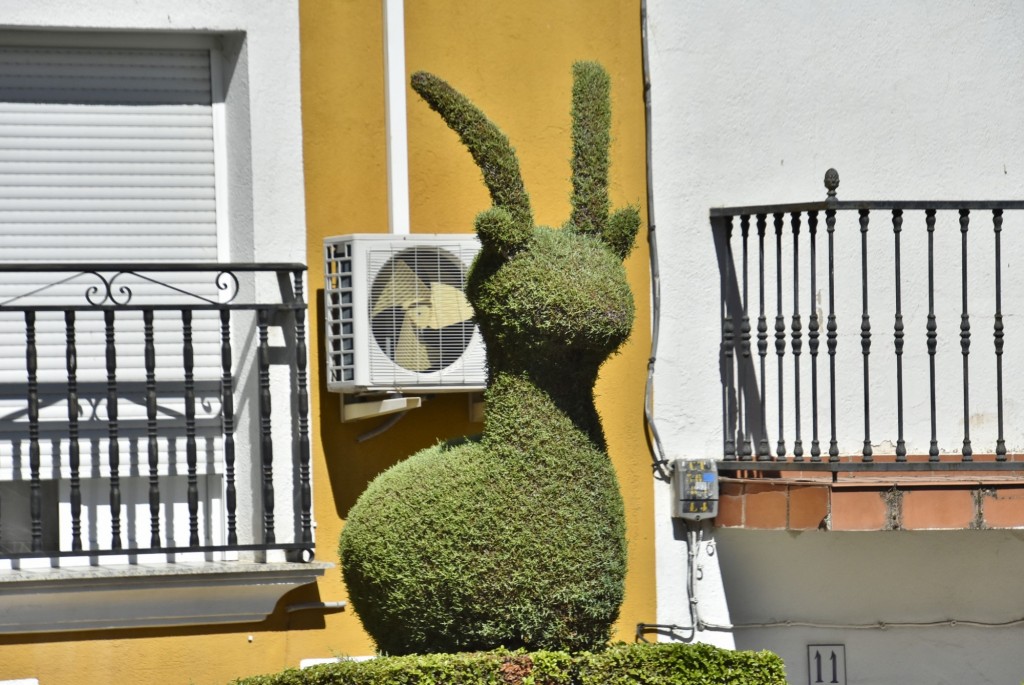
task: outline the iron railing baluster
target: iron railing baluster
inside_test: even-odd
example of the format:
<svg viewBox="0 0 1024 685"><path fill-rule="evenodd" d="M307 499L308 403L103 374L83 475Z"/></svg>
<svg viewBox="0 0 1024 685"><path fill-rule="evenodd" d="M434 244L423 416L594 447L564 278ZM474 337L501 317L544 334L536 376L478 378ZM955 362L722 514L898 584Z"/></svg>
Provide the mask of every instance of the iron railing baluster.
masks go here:
<svg viewBox="0 0 1024 685"><path fill-rule="evenodd" d="M183 343L182 354L184 378L184 393L186 441L187 487L187 499L189 518L189 546L194 547L200 545L198 519L199 497L198 489L195 402L194 356L192 321L193 313L188 309L181 309Z"/></svg>
<svg viewBox="0 0 1024 685"><path fill-rule="evenodd" d="M937 323L935 314L934 259L934 236L936 217L936 209L926 209L926 225L928 240L928 295L929 305L926 328L927 349L929 358L930 396L930 425L931 433L929 447L929 462L939 462L939 451L937 438L936 387L936 378L935 359L937 348Z"/></svg>
<svg viewBox="0 0 1024 685"><path fill-rule="evenodd" d="M257 314L258 340L258 371L260 430L260 450L262 470L263 534L265 544L272 544L276 541L274 517L273 446L271 427L270 356L268 339L269 311L262 307Z"/></svg>
<svg viewBox="0 0 1024 685"><path fill-rule="evenodd" d="M894 346L896 357L897 407L897 424L898 436L896 446L896 453L897 461L906 461L906 447L904 435L903 367L904 329L902 308L901 273L901 247L900 240L902 228L902 210L896 208L892 213L894 237L895 263L895 296L896 310L894 324Z"/></svg>
<svg viewBox="0 0 1024 685"><path fill-rule="evenodd" d="M829 461L835 462L839 461L839 454L837 436L836 379L836 355L838 343L838 329L835 311L834 254L834 237L836 218L836 211L829 208L826 212L826 221L828 237L828 250L829 310L826 327L826 336L829 359L830 389L830 428Z"/></svg>
<svg viewBox="0 0 1024 685"><path fill-rule="evenodd" d="M72 551L82 551L81 524L81 515L82 499L80 483L79 405L78 398L77 368L76 315L74 310L66 310L64 314L65 328L65 364L67 376L67 401L70 483L71 529Z"/></svg>
<svg viewBox="0 0 1024 685"><path fill-rule="evenodd" d="M783 258L782 253L782 238L784 219L784 213L777 213L773 215L776 235L776 277L777 311L775 322L775 345L778 362L778 376L777 381L779 434L776 449L776 459L784 462L786 455L784 432L784 378L783 374L786 330L783 314L782 294L783 290L782 279Z"/></svg>
<svg viewBox="0 0 1024 685"><path fill-rule="evenodd" d="M234 403L234 386L232 374L232 353L230 323L230 310L222 309L220 313L221 355L222 376L221 380L222 426L224 437L225 483L225 498L228 540L228 545L234 545L238 542L236 517L237 499L235 476Z"/></svg>
<svg viewBox="0 0 1024 685"><path fill-rule="evenodd" d="M800 212L795 212L790 215L793 235L793 315L791 321L794 385L794 413L795 435L793 450L794 461L803 461L804 452L801 436L800 365L800 357L802 350L802 326L799 311L799 250Z"/></svg>
<svg viewBox="0 0 1024 685"><path fill-rule="evenodd" d="M36 312L27 310L24 314L25 324L28 416L30 479L30 495L29 500L31 535L31 548L33 552L42 550L42 504L40 470L39 417L38 368L36 336Z"/></svg>
<svg viewBox="0 0 1024 685"><path fill-rule="evenodd" d="M105 352L107 389L109 484L109 500L111 512L111 548L117 550L122 549L121 530L121 496L119 466L118 386L116 374L115 313L113 309L106 309L104 313L105 327Z"/></svg>
<svg viewBox="0 0 1024 685"><path fill-rule="evenodd" d="M294 294L296 307L293 311L295 322L295 331L296 399L298 419L298 450L299 470L300 534L302 542L312 543L312 496L310 478L310 453L308 415L309 401L307 385L307 355L305 339L305 316L304 293L301 271L293 271Z"/></svg>
<svg viewBox="0 0 1024 685"><path fill-rule="evenodd" d="M757 326L757 343L760 362L760 424L761 436L758 443L758 460L766 461L770 459L770 448L767 433L766 392L766 361L768 345L765 287L765 253L766 215L758 214L756 221L759 244L759 314Z"/></svg>
<svg viewBox="0 0 1024 685"><path fill-rule="evenodd" d="M739 431L741 440L739 451L741 460L750 460L752 456L752 451L750 418L747 411L745 400L747 380L745 371L750 368L751 354L750 346L751 336L751 328L749 315L748 280L748 242L750 223L750 215L742 215L741 220L742 254L742 317L740 329L740 354L742 359L740 364L743 372L739 374L738 391L737 390L740 424Z"/></svg>
<svg viewBox="0 0 1024 685"><path fill-rule="evenodd" d="M159 456L157 422L157 396L155 374L156 358L154 338L154 313L152 309L145 309L143 314L145 381L147 420L147 451L149 471L149 490L148 495L150 514L150 527L151 531L150 546L154 548L160 548L160 523Z"/></svg>
<svg viewBox="0 0 1024 685"><path fill-rule="evenodd" d="M723 275L723 292L722 323L725 427L724 436L724 453L726 459L736 459L735 436L735 426L736 408L735 399L734 327L733 314L730 310L732 284L734 280L732 243L733 220L729 217L723 220L726 251L725 262L726 266Z"/></svg>
<svg viewBox="0 0 1024 685"><path fill-rule="evenodd" d="M995 304L994 327L994 343L996 359L997 385L996 389L997 407L997 428L996 457L997 461L1006 461L1006 448L1004 434L1003 394L1003 364L1004 328L1002 318L1001 244L1002 218L1003 209L993 209L993 223L995 239Z"/></svg>
<svg viewBox="0 0 1024 685"><path fill-rule="evenodd" d="M962 451L963 461L971 461L973 452L970 437L969 387L970 322L968 308L968 262L968 245L967 241L969 225L969 209L960 209L960 221L962 257L961 264L962 310L960 330L961 334L961 347L963 362L964 437Z"/></svg>
<svg viewBox="0 0 1024 685"><path fill-rule="evenodd" d="M868 262L867 239L869 220L869 210L862 208L859 212L860 216L861 245L862 297L861 342L863 361L864 422L864 440L862 452L862 461L869 462L873 460L873 452L870 437L870 391L869 360L871 341L871 331L868 300Z"/></svg>
<svg viewBox="0 0 1024 685"><path fill-rule="evenodd" d="M816 252L816 238L818 218L818 211L809 211L808 216L808 230L810 242L810 313L808 325L808 344L811 360L811 394L812 422L811 461L818 462L822 459L819 438L817 358L819 347L820 325L817 305Z"/></svg>
<svg viewBox="0 0 1024 685"><path fill-rule="evenodd" d="M834 237L836 218L837 191L840 181L838 173L833 167L826 171L823 182L827 191L826 200L826 222L828 237L829 312L827 322L827 344L830 367L830 431L829 462L839 462L839 453L837 439L836 386L835 359L838 341L837 324L835 313L834 260Z"/></svg>

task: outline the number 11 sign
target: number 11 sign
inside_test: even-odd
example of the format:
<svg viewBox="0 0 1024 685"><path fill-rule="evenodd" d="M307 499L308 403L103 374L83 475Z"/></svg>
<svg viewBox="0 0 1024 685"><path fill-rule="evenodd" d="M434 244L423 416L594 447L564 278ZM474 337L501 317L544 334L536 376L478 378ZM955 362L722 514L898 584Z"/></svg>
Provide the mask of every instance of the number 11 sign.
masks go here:
<svg viewBox="0 0 1024 685"><path fill-rule="evenodd" d="M808 645L808 678L809 685L846 685L845 645Z"/></svg>

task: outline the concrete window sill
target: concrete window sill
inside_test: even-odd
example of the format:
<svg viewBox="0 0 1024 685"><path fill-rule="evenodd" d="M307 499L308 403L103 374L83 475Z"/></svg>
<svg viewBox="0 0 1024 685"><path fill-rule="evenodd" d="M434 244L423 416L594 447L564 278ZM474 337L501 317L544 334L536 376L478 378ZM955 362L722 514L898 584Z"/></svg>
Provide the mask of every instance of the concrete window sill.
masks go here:
<svg viewBox="0 0 1024 685"><path fill-rule="evenodd" d="M313 582L333 565L328 563L261 563L234 561L230 562L198 562L27 569L0 571L0 634L12 634L139 627L180 626L262 621L272 612L279 599L291 589Z"/></svg>

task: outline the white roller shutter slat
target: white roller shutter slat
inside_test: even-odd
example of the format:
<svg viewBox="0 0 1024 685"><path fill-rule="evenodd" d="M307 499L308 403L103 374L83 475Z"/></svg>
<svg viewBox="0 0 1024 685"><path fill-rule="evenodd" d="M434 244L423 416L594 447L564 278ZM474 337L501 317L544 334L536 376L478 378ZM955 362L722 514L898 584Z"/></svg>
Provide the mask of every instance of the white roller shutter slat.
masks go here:
<svg viewBox="0 0 1024 685"><path fill-rule="evenodd" d="M62 101L25 103L12 101L0 101L0 116L14 116L26 114L33 116L38 113L40 117L39 123L46 122L50 117L57 116L64 118L84 117L88 118L99 117L122 117L129 121L140 120L150 117L165 116L171 117L181 125L204 115L203 108L191 108L185 111L180 105L164 104L148 104L145 108L127 107L123 104L88 104L76 103L66 98Z"/></svg>
<svg viewBox="0 0 1024 685"><path fill-rule="evenodd" d="M5 228L9 229L12 235L22 235L29 232L33 235L41 236L45 235L50 237L68 235L77 235L85 230L81 224L71 227L62 223L55 223L33 222L34 223L17 224L11 223L5 224ZM209 236L208 223L198 222L191 224L179 222L165 224L153 223L147 224L150 230L157 233L181 235ZM139 238L137 224L133 223L112 223L104 225L104 231L112 236L129 236ZM0 283L0 290L4 285Z"/></svg>
<svg viewBox="0 0 1024 685"><path fill-rule="evenodd" d="M71 168L78 172L79 181L68 182L68 185L78 184L90 185L93 176L99 177L123 175L127 172L123 164L111 161L101 162L79 162L73 165L68 163L57 165L44 161L7 160L2 166L4 170L0 175L0 183L26 176L62 176ZM172 164L152 162L135 162L128 171L141 183L149 176L208 176L213 184L214 167L212 162L176 162ZM0 159L4 158L0 150Z"/></svg>
<svg viewBox="0 0 1024 685"><path fill-rule="evenodd" d="M41 125L25 123L8 123L0 120L0 138L34 139L38 138L64 140L108 139L155 140L165 139L175 141L187 139L204 140L208 142L211 131L209 126L143 125L127 126L115 123L102 125L75 123Z"/></svg>
<svg viewBox="0 0 1024 685"><path fill-rule="evenodd" d="M151 196L138 198L129 197L109 198L110 188L87 188L95 193L83 192L77 189L70 191L63 197L54 197L53 193L43 201L33 197L5 197L0 194L0 202L4 208L14 211L48 211L52 212L105 211L175 211L182 212L215 210L215 204L212 198L190 196L182 198L168 200L156 197L152 189L145 193ZM126 190L122 195L131 195ZM200 195L196 192L191 195Z"/></svg>
<svg viewBox="0 0 1024 685"><path fill-rule="evenodd" d="M213 101L209 50L174 50L0 47L0 263L51 262L214 262L218 260ZM0 430L16 441L24 439L26 424L25 322L22 313L0 313ZM66 423L66 354L64 320L61 312L39 312L36 329L43 434ZM79 383L83 384L83 410L105 418L106 337L100 312L79 312L76 328ZM116 348L122 420L146 416L137 396L145 377L142 316L137 312L117 313ZM155 313L156 366L162 416L180 415L184 401L166 387L183 379L181 314L173 311ZM215 313L196 313L193 324L196 381L213 388L221 375L219 321ZM83 277L18 300L18 304L84 304L85 289L100 282ZM0 304L66 277L61 273L0 275ZM122 277L116 283L132 287L137 302L172 304L187 301L170 290ZM210 275L160 274L177 287L217 300L219 293ZM0 471L6 469L13 445L0 438ZM126 424L121 433L126 440L142 436ZM219 401L203 412L217 411Z"/></svg>
<svg viewBox="0 0 1024 685"><path fill-rule="evenodd" d="M0 210L0 227L8 223L58 223L64 220L69 225L119 223L133 223L138 225L141 233L145 233L145 223L166 224L205 222L209 224L215 224L215 213L210 210L148 211L116 210L88 210L84 208L78 210L52 211L37 210L31 211L8 211ZM72 256L58 254L44 261L82 261ZM197 254L191 260L196 261L212 261L216 254ZM98 249L105 247L102 240L108 236L94 234ZM5 260L14 261L24 258L19 255L8 254L1 257ZM111 244L105 246L115 250L121 247L129 248L133 245ZM131 261L129 256L121 256L119 261ZM51 244L44 246L52 249L58 247ZM6 204L0 200L0 207Z"/></svg>
<svg viewBox="0 0 1024 685"><path fill-rule="evenodd" d="M86 109L76 108L72 105L48 106L41 103L33 105L17 105L0 103L0 126L32 126L41 128L58 127L92 127L97 130L107 128L124 130L130 132L137 128L170 128L181 130L197 128L208 129L213 125L209 115L201 112L173 114L169 112L163 114L147 111L137 111L121 109L105 112L96 112L97 106L90 106Z"/></svg>
<svg viewBox="0 0 1024 685"><path fill-rule="evenodd" d="M50 174L33 174L29 173L0 175L0 188L35 187L54 187L62 189L69 193L73 193L76 187L101 187L138 188L144 187L167 188L198 188L207 191L212 198L212 169L210 174L176 175L145 174L123 175L95 173L87 175L81 174L77 175L56 173Z"/></svg>
<svg viewBox="0 0 1024 685"><path fill-rule="evenodd" d="M127 66L137 69L146 69L155 71L193 69L208 73L208 63L205 50L167 50L111 48L107 49L70 47L66 48L13 46L0 48L5 62L10 65L22 63L34 65L45 65L56 68L54 73L61 73L62 69L74 68L85 65L95 68L109 68L119 66Z"/></svg>
<svg viewBox="0 0 1024 685"><path fill-rule="evenodd" d="M15 169L6 167L8 162L19 163L29 162L46 163L54 171L72 171L88 175L91 171L76 166L83 164L117 164L112 173L135 173L135 165L165 165L159 173L173 173L177 165L213 165L213 155L211 150L99 149L13 149L0 147L0 162L5 162L0 169L0 173L12 173ZM192 167L187 167L180 173L195 173Z"/></svg>
<svg viewBox="0 0 1024 685"><path fill-rule="evenodd" d="M214 194L213 189L193 186L134 186L111 184L62 187L58 186L48 186L0 185L0 199L21 200L30 200L36 198L43 198L55 201L103 200L120 199L138 201L177 199L184 201L192 201L201 200L213 206Z"/></svg>
<svg viewBox="0 0 1024 685"><path fill-rule="evenodd" d="M87 138L66 136L28 137L13 136L0 141L6 149L26 152L55 150L82 151L86 152L125 151L147 152L170 151L192 152L197 151L208 151L212 153L213 147L212 140L185 138L187 139L149 138L108 138L97 136Z"/></svg>

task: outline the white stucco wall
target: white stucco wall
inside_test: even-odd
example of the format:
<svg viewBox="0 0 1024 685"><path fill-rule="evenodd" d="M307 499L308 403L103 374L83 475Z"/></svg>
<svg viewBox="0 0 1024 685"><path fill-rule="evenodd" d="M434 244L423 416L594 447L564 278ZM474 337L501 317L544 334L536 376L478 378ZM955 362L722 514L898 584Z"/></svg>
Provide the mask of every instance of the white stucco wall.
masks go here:
<svg viewBox="0 0 1024 685"><path fill-rule="evenodd" d="M739 624L785 621L837 624L833 627L792 627L737 630L734 637L737 649L769 649L784 657L790 683L808 683L807 644L845 644L847 683L898 684L911 683L948 684L1019 683L1024 677L1024 655L1019 647L1024 631L1020 623L1004 628L973 625L1023 621L1024 611L1014 589L1024 560L1024 535L1018 531L935 531L864 533L720 530L715 546L721 557L725 593L732 622ZM868 624L903 622L935 622L935 626L870 628Z"/></svg>
<svg viewBox="0 0 1024 685"><path fill-rule="evenodd" d="M219 179L217 188L218 222L226 218L226 230L221 229L220 259L241 262L306 263L306 252L302 144L298 2L293 0L268 2L241 0L141 0L129 3L118 0L41 0L37 2L0 1L0 40L39 41L48 45L63 43L118 47L207 47L212 43L220 69L214 68L214 87L220 77L222 102L215 99L215 115L222 125L216 153ZM258 437L258 419L251 416L256 405L255 348L258 343L252 318L239 313L233 320L233 347L239 395L236 399L239 511L239 538L246 538L262 524L257 516L244 516L259 488L260 466L253 458ZM271 371L273 407L277 541L292 540L292 500L295 490L290 448L294 448L290 370L274 361ZM243 275L240 301L254 292L261 302L280 302L280 290L274 276L255 279ZM286 343L276 325L271 327L270 345L279 347Z"/></svg>
<svg viewBox="0 0 1024 685"><path fill-rule="evenodd" d="M652 90L653 177L663 297L655 411L669 457L719 457L722 450L721 386L719 372L719 273L708 220L709 207L825 199L822 178L829 166L840 171L839 199L1024 199L1024 83L1024 44L1014 38L1024 29L1024 6L1010 2L959 3L924 0L895 3L738 2L729 4L648 0ZM943 606L945 618L1000 617L999 590L971 608L947 602L954 592L974 597L979 583L966 583L946 561L961 550L991 562L981 577L986 593L1013 581L1001 557L1021 544L1019 539L965 531L921 540L907 549L900 534L802 534L718 533L716 556L702 555L703 577L696 584L703 619L719 623L814 618L827 622L929 620ZM1024 673L1024 657L1012 645L1024 632L1017 627L973 632L943 628L886 632L782 628L736 632L737 646L775 648L789 661L791 682L806 682L806 645L815 642L846 642L849 683L1018 682ZM936 242L940 442L945 450L957 451L964 433L959 342L960 234L954 216L941 217ZM987 212L972 216L969 265L972 320L971 429L975 452L992 452L995 437L992 338L992 228ZM887 439L895 439L892 232L889 216L875 212L870 235L872 347L872 438L879 453L893 450ZM854 215L844 215L838 227L836 279L847 290L836 297L841 337L836 370L847 391L838 400L839 440L844 452L858 451L863 439L861 368L859 238ZM907 436L911 451L927 450L926 260L922 213L906 216L903 235ZM1022 310L1024 240L1022 216L1007 217L1003 237L1007 440L1010 450L1024 448L1024 389L1012 381L1020 375L1024 333L1017 323ZM667 485L657 484L659 622L689 624L685 540L673 534ZM800 591L805 576L824 576L823 560L840 568L872 558L897 576L904 569L931 569L902 603L860 611L882 577L848 577L843 583ZM808 293L800 308L804 317L803 422L805 451L809 442ZM767 259L769 330L774 314L774 237L770 222ZM820 217L818 301L827 303L823 221ZM727 645L735 643L729 632L708 632L699 638ZM791 270L792 240L787 219L783 270ZM784 286L789 371L790 284ZM771 561L745 557L750 548L777 555ZM808 258L806 218L801 237L801 259ZM904 659L925 669L893 671ZM774 340L769 338L769 369L775 367ZM792 378L786 375L786 403L792 403ZM828 405L823 401L820 417L824 437ZM786 426L793 427L793 408L786 407ZM882 546L900 554L886 561ZM768 426L776 424L770 400ZM770 377L767 397L777 397Z"/></svg>

